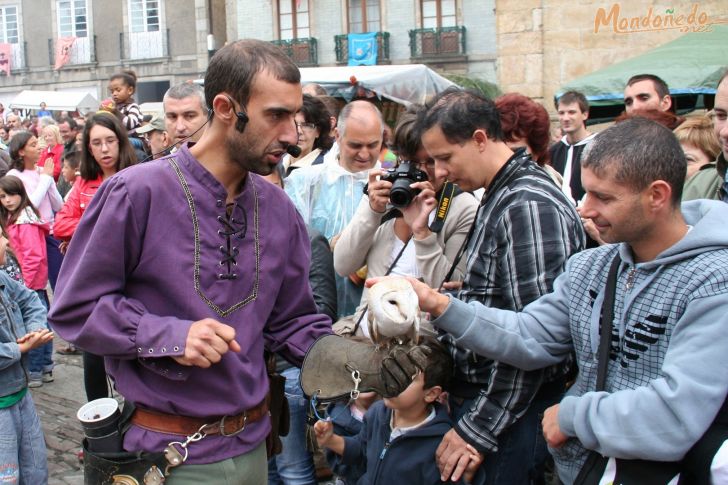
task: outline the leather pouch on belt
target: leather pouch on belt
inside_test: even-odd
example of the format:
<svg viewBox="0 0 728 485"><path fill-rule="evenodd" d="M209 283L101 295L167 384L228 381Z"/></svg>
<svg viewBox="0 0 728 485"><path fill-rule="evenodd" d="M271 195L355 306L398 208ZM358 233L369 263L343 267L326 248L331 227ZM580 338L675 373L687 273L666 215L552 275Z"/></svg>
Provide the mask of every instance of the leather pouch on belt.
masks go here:
<svg viewBox="0 0 728 485"><path fill-rule="evenodd" d="M163 453L130 452L96 453L88 450L86 439L83 444L84 454L84 485L142 484L154 485L161 484L165 481L164 471L169 464Z"/></svg>
<svg viewBox="0 0 728 485"><path fill-rule="evenodd" d="M271 431L266 439L266 446L268 459L282 452L282 443L279 436L287 436L289 431L290 419L289 409L287 399L285 395L285 377L278 374L275 370L275 358L271 355L266 357L269 383L270 387L268 396L271 421Z"/></svg>
<svg viewBox="0 0 728 485"><path fill-rule="evenodd" d="M88 440L84 438L83 442L84 458L84 485L93 485L134 484L156 485L164 483L169 463L163 452L153 453L139 451L135 452L96 452L89 449ZM120 437L128 429L135 407L130 401L125 401L119 424Z"/></svg>

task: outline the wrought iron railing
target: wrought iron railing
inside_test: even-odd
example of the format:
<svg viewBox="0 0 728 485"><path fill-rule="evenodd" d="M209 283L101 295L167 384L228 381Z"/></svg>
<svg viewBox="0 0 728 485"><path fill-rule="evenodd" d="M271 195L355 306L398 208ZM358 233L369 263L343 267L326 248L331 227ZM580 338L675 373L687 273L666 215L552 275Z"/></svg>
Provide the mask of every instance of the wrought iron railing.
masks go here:
<svg viewBox="0 0 728 485"><path fill-rule="evenodd" d="M164 30L145 32L123 32L119 33L119 37L120 59L129 61L149 59L155 59L166 58L170 56L170 47L169 42L170 32L169 28Z"/></svg>
<svg viewBox="0 0 728 485"><path fill-rule="evenodd" d="M390 63L390 32L376 32L377 46L377 64L386 64ZM335 35L335 45L336 59L337 63L342 64L348 63L348 34Z"/></svg>
<svg viewBox="0 0 728 485"><path fill-rule="evenodd" d="M295 38L293 39L275 40L270 42L281 47L292 60L300 67L307 67L318 66L317 38Z"/></svg>
<svg viewBox="0 0 728 485"><path fill-rule="evenodd" d="M96 62L96 35L89 37L76 37L70 45L67 55L67 61L62 65L66 66L91 64ZM56 49L59 43L65 43L67 38L59 38L57 39L48 39L49 62L52 67L56 65L57 57Z"/></svg>
<svg viewBox="0 0 728 485"><path fill-rule="evenodd" d="M26 65L27 51L27 42L10 43L11 48L9 55L5 52L0 52L0 76L11 76L14 72L18 72L26 70L27 64Z"/></svg>
<svg viewBox="0 0 728 485"><path fill-rule="evenodd" d="M409 30L411 58L415 59L420 58L426 58L456 56L464 56L466 53L466 29L463 25L454 27L428 28Z"/></svg>

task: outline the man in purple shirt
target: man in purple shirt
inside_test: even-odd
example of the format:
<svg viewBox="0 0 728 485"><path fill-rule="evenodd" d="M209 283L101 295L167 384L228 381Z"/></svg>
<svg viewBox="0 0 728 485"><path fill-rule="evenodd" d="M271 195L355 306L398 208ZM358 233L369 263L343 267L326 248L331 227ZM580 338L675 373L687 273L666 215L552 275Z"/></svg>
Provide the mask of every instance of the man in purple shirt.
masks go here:
<svg viewBox="0 0 728 485"><path fill-rule="evenodd" d="M69 246L49 320L61 336L85 350L104 356L107 370L121 395L138 407L123 441L127 451L161 452L171 441L183 441L203 425L203 439L189 443L186 463L172 470L166 484L192 483L263 484L266 480L265 437L271 431L265 401L268 385L263 354L265 347L299 366L306 351L318 337L331 332L329 317L318 315L308 282L310 245L305 225L285 193L259 176L271 173L289 146L298 143L294 116L302 104L299 68L279 49L266 42L246 40L227 45L212 58L206 75L205 96L211 112L207 128L198 143L185 146L171 156L127 169L106 181L91 202Z"/></svg>

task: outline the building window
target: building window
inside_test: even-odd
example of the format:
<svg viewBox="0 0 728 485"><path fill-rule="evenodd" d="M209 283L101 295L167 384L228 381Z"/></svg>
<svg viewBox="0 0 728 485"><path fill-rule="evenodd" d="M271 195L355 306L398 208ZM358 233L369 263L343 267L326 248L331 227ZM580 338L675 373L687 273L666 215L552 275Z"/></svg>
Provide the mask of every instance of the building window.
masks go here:
<svg viewBox="0 0 728 485"><path fill-rule="evenodd" d="M88 37L87 10L86 0L62 0L57 2L58 31L59 37L72 37L83 38Z"/></svg>
<svg viewBox="0 0 728 485"><path fill-rule="evenodd" d="M422 28L434 28L451 27L457 25L456 14L456 0L421 0L422 24Z"/></svg>
<svg viewBox="0 0 728 485"><path fill-rule="evenodd" d="M88 22L88 9L87 0L57 0L57 19L58 33L57 37L60 39L69 38L75 38L70 47L68 64L85 64L91 62L92 58L92 49L90 29Z"/></svg>
<svg viewBox="0 0 728 485"><path fill-rule="evenodd" d="M132 59L149 59L165 57L169 55L168 38L164 23L164 3L160 0L129 0L129 28L128 43L125 39L125 55Z"/></svg>
<svg viewBox="0 0 728 485"><path fill-rule="evenodd" d="M348 15L349 33L353 33L376 32L380 31L380 9L379 0L348 0Z"/></svg>
<svg viewBox="0 0 728 485"><path fill-rule="evenodd" d="M5 7L0 7L0 41L3 43L18 44L19 41L17 6L7 6Z"/></svg>
<svg viewBox="0 0 728 485"><path fill-rule="evenodd" d="M309 13L308 0L278 0L279 28L279 39L285 40L310 37L309 22Z"/></svg>
<svg viewBox="0 0 728 485"><path fill-rule="evenodd" d="M160 32L160 8L158 0L130 0L130 17L131 33L150 32Z"/></svg>

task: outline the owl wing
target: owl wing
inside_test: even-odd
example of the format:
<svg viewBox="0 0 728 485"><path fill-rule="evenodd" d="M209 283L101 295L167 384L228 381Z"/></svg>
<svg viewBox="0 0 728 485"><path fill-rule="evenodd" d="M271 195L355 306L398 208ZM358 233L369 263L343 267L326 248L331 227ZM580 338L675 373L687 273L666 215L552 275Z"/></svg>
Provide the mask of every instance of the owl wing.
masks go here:
<svg viewBox="0 0 728 485"><path fill-rule="evenodd" d="M373 317L373 313L370 308L367 314L367 322L369 334L371 340L374 344L379 345L380 343L380 336L378 331L377 324Z"/></svg>

